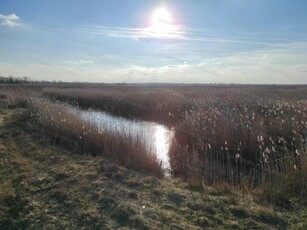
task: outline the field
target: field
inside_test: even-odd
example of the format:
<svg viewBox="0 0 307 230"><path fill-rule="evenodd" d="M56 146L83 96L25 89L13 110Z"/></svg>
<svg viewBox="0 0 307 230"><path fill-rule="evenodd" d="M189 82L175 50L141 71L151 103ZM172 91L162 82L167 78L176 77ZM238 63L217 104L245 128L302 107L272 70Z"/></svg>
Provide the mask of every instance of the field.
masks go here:
<svg viewBox="0 0 307 230"><path fill-rule="evenodd" d="M172 85L166 86L114 85L29 84L25 85L1 85L1 92L1 171L1 187L6 188L1 194L1 226L21 227L26 226L34 228L48 222L52 226L65 227L75 218L79 220L74 227L97 228L104 226L111 228L124 227L142 229L159 229L170 225L172 229L225 228L239 228L296 229L305 227L307 187L307 86L299 86ZM164 177L161 166L155 154L140 141L119 132L102 131L74 114L69 113L68 109L74 105L82 109L96 109L127 118L158 122L175 131L169 153L172 178ZM34 204L29 201L36 192L40 196ZM66 219L55 224L54 219L59 219L60 212ZM69 184L81 189L64 189ZM38 209L46 209L45 214L34 212ZM29 174L34 167L38 175ZM58 202L52 206L48 205L48 201ZM32 224L29 220L31 215L35 217ZM118 196L119 200L112 198L110 194ZM92 204L86 209L86 203ZM73 211L78 207L80 212Z"/></svg>
<svg viewBox="0 0 307 230"><path fill-rule="evenodd" d="M250 187L266 187L269 198L275 202L285 202L288 196L306 196L307 192L306 184L307 178L306 137L307 133L307 91L306 87L297 88L293 87L259 87L180 87L150 88L118 87L103 89L69 89L51 88L42 90L44 96L58 100L76 103L83 108L95 107L117 115L161 122L175 128L176 136L170 152L173 175L185 178L193 186L200 186L203 182L210 184L222 181L238 185L244 184Z"/></svg>

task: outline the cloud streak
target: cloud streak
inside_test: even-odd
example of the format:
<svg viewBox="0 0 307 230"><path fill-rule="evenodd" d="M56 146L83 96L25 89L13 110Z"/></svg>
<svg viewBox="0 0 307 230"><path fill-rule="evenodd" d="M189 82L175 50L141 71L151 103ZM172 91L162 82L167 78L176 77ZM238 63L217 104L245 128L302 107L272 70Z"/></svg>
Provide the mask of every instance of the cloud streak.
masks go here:
<svg viewBox="0 0 307 230"><path fill-rule="evenodd" d="M3 26L10 27L14 27L20 25L18 22L20 18L21 17L19 17L15 14L14 13L12 14L7 15L1 14L0 15L0 25Z"/></svg>
<svg viewBox="0 0 307 230"><path fill-rule="evenodd" d="M18 76L25 76L25 75L39 79L70 81L82 81L105 82L112 83L116 82L139 83L153 82L174 83L222 83L277 84L307 84L306 74L307 70L307 43L296 43L286 48L256 52L237 53L229 56L213 58L204 58L201 62L190 64L186 63L174 65L166 65L158 67L135 65L131 65L120 67L103 67L98 65L92 66L82 65L81 61L78 66L74 64L68 65L54 65L38 64L19 66L4 64L0 64L0 73L8 75L13 70L13 75Z"/></svg>
<svg viewBox="0 0 307 230"><path fill-rule="evenodd" d="M136 40L158 40L181 41L191 42L208 43L220 44L239 45L253 46L272 47L277 47L282 46L286 44L300 41L296 39L271 38L267 36L260 36L263 34L256 33L252 33L241 35L240 34L236 35L229 36L225 35L221 35L217 33L208 33L208 31L191 29L183 26L177 25L174 30L172 30L168 33L163 34L159 34L152 30L151 27L145 28L135 28L119 27L97 26L91 26L71 28L53 28L53 29L65 32L71 33L75 33L91 35L96 36L106 36L116 38L124 38Z"/></svg>
<svg viewBox="0 0 307 230"><path fill-rule="evenodd" d="M90 27L74 28L56 28L56 31L57 30L76 33L81 33L95 35L107 36L111 37L124 38L137 39L135 40L144 39L171 39L180 40L185 39L185 31L183 30L178 29L168 32L170 33L165 33L159 34L150 28L151 27L145 28L133 28L117 27L95 26L88 26Z"/></svg>

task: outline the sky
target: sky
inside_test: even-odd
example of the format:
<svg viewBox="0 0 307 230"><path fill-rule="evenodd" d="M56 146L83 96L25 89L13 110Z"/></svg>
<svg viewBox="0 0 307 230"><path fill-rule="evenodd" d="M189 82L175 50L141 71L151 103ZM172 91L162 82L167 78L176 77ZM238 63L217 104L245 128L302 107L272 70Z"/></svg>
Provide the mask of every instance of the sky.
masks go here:
<svg viewBox="0 0 307 230"><path fill-rule="evenodd" d="M35 80L47 80L79 82L132 83L230 83L253 84L307 84L307 0L301 0L146 0L26 0L0 0L0 75L20 77L27 76Z"/></svg>

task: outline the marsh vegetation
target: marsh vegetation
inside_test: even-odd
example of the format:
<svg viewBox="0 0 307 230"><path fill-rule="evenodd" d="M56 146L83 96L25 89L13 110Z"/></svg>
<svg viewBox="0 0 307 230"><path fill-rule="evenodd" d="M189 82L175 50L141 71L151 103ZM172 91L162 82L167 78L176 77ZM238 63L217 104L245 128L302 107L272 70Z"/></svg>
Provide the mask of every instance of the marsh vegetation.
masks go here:
<svg viewBox="0 0 307 230"><path fill-rule="evenodd" d="M84 108L94 107L116 115L159 122L175 128L175 136L169 152L173 175L184 178L193 186L200 186L204 183L209 184L225 182L238 186L246 186L254 188L263 188L267 198L275 202L285 202L289 197L294 196L305 197L307 192L306 183L307 179L306 152L307 118L307 87L266 86L226 87L201 86L185 87L146 87L116 86L108 88L96 88L92 89L78 88L48 88L41 91L44 96L52 99L75 103Z"/></svg>
<svg viewBox="0 0 307 230"><path fill-rule="evenodd" d="M1 111L21 108L21 121L29 132L37 133L40 138L48 140L49 144L54 145L68 151L95 157L102 157L120 167L131 169L158 178L164 177L163 165L156 149L146 143L158 141L155 136L152 140L148 137L156 135L157 127L162 127L171 136L164 136L164 141L168 141L163 151L167 151L172 177L166 180L180 180L188 186L185 188L203 195L210 189L218 193L220 186L230 191L240 191L241 196L257 197L266 202L292 210L300 201L304 208L307 188L307 88L303 86L161 86L142 86L120 85L78 87L66 84L45 86L41 85L1 87Z"/></svg>

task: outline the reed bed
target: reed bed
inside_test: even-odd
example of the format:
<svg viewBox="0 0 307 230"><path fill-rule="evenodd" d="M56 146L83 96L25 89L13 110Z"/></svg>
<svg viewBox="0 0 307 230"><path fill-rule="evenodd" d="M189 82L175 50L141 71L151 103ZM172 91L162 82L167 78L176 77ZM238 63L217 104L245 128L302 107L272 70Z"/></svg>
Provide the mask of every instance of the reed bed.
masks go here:
<svg viewBox="0 0 307 230"><path fill-rule="evenodd" d="M208 184L227 181L231 184L262 188L268 199L278 203L286 202L292 196L306 197L307 191L307 100L298 95L287 96L280 94L275 95L268 92L264 95L253 92L247 94L236 91L222 99L218 97L207 97L201 98L196 102L197 110L191 111L181 123L176 126L176 139L171 148L173 174L186 178L193 185L198 185L204 182Z"/></svg>
<svg viewBox="0 0 307 230"><path fill-rule="evenodd" d="M32 98L30 104L30 111L28 123L31 125L34 130L42 130L46 135L51 136L56 144L64 146L70 149L76 149L82 153L89 153L93 156L104 156L122 165L150 174L160 177L163 175L161 167L154 153L147 148L141 141L130 136L117 132L112 132L102 128L99 128L94 124L85 121L76 113L69 112L69 105L62 103L54 103L45 99L37 98Z"/></svg>
<svg viewBox="0 0 307 230"><path fill-rule="evenodd" d="M87 89L77 88L64 89L58 88L48 88L43 90L43 95L58 100L73 102L87 108L92 106L119 115L127 117L135 117L164 123L175 128L176 134L170 150L170 156L173 175L184 178L193 186L200 186L204 183L209 184L227 182L235 186L243 186L253 188L261 188L268 200L279 202L284 202L294 196L305 197L307 192L307 86L280 86L202 87L198 86L188 87L135 87L119 86L117 87Z"/></svg>
<svg viewBox="0 0 307 230"><path fill-rule="evenodd" d="M28 106L27 105L28 101L27 102L28 94L28 89L27 91L24 87L17 85L0 85L0 109L3 109L20 107L24 108Z"/></svg>
<svg viewBox="0 0 307 230"><path fill-rule="evenodd" d="M183 118L185 111L192 109L193 102L186 99L182 94L177 92L177 89L169 88L157 88L155 87L151 88L116 86L111 87L93 88L60 88L50 87L42 90L42 95L50 99L64 101L72 104L76 104L83 108L88 108L92 107L112 113L112 114L128 118L137 118L149 121L156 121L167 125L174 124Z"/></svg>

